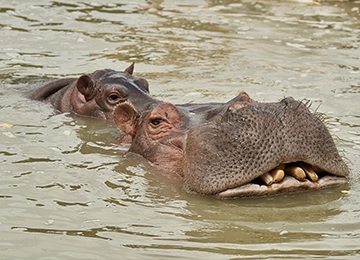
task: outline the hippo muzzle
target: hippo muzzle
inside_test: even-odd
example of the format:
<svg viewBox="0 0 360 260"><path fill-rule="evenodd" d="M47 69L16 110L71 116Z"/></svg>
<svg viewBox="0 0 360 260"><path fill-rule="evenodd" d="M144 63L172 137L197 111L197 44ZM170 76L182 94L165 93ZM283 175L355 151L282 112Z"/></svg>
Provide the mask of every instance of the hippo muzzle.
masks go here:
<svg viewBox="0 0 360 260"><path fill-rule="evenodd" d="M251 103L243 102L229 105L224 109L209 113L205 122L191 126L188 131L183 160L183 177L187 189L198 193L213 195L219 198L259 196L319 189L346 183L349 170L339 153L329 132L318 115L312 114L304 103L297 101L290 97L276 103Z"/></svg>

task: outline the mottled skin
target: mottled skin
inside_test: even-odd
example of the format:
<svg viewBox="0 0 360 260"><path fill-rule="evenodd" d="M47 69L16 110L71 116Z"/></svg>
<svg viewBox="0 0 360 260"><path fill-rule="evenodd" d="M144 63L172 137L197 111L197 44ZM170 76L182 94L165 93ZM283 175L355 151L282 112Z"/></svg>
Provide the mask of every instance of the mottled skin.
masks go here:
<svg viewBox="0 0 360 260"><path fill-rule="evenodd" d="M149 89L147 80L142 78L135 78L132 76L134 68L134 63L122 72L116 71L109 69L99 70L89 74L83 75L78 78L70 78L60 79L49 83L35 91L32 96L32 99L49 101L55 108L61 112L69 112L84 116L91 117L108 121L113 121L113 109L118 104L126 101L130 102L140 111L145 111L152 105L159 102L149 95Z"/></svg>
<svg viewBox="0 0 360 260"><path fill-rule="evenodd" d="M129 103L119 104L114 110L114 120L118 128L133 139L129 152L140 154L161 171L178 174L182 177L186 187L190 191L203 194L214 195L220 198L241 196L261 196L286 192L293 192L307 190L313 190L345 183L349 170L339 154L332 138L329 132L319 117L311 113L306 105L291 98L286 98L276 103L257 103L244 92L237 97L225 104L189 105L176 106L168 103L159 103L149 111L139 112ZM282 182L267 186L257 184L257 178L267 172L284 163L288 164L299 161L309 163L319 174L319 181L299 181L290 176L286 176Z"/></svg>

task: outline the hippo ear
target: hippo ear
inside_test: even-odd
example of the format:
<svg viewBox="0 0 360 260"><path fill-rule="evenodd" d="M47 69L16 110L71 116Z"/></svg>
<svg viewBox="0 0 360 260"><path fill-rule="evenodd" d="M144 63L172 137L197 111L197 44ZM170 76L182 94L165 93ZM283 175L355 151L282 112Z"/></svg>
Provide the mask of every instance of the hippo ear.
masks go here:
<svg viewBox="0 0 360 260"><path fill-rule="evenodd" d="M138 78L135 80L135 84L136 83L144 90L148 93L149 93L149 85L148 81L144 78Z"/></svg>
<svg viewBox="0 0 360 260"><path fill-rule="evenodd" d="M135 109L133 105L127 102L123 102L123 103L118 104L114 109L113 115L114 121L116 125L119 129L127 134L131 135L132 137L135 135L138 125L140 116L139 112Z"/></svg>
<svg viewBox="0 0 360 260"><path fill-rule="evenodd" d="M82 75L77 81L76 86L79 92L84 95L84 96L87 102L95 97L97 92L96 83L91 77L87 75Z"/></svg>
<svg viewBox="0 0 360 260"><path fill-rule="evenodd" d="M134 70L134 66L135 62L133 62L129 67L124 70L124 72L130 75L132 75Z"/></svg>

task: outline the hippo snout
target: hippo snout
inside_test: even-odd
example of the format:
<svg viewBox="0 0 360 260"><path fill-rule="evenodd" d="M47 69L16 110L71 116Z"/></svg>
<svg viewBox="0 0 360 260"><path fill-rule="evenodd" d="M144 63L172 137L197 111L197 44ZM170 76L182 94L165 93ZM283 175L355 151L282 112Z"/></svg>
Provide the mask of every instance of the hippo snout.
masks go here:
<svg viewBox="0 0 360 260"><path fill-rule="evenodd" d="M221 197L265 195L298 190L319 189L327 186L343 184L350 171L341 157L329 132L319 117L311 113L305 104L290 97L275 103L241 103L237 105L231 104L226 109L206 122L190 127L187 137L186 147L183 160L183 175L186 186L189 190L204 194L211 194Z"/></svg>

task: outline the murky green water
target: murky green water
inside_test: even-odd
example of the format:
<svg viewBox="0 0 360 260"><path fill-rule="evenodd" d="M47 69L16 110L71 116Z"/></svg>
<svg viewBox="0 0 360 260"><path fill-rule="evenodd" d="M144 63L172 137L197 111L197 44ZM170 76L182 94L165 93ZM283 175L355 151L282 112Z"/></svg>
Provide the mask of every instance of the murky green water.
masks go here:
<svg viewBox="0 0 360 260"><path fill-rule="evenodd" d="M0 122L11 124L12 128L0 127L0 259L274 259L358 259L360 255L360 100L360 1L277 1L187 0L109 1L105 4L99 1L4 1L0 2ZM352 174L348 185L324 191L266 198L222 201L186 193L176 179L156 173L141 159L124 155L126 147L117 144L118 130L113 126L92 120L57 113L47 104L29 100L28 96L36 86L26 84L66 76L75 76L105 68L124 70L132 61L136 61L135 76L148 78L153 96L173 103L227 101L241 90L247 91L252 98L262 101L276 101L285 96L308 100L328 116L326 123L350 164Z"/></svg>

